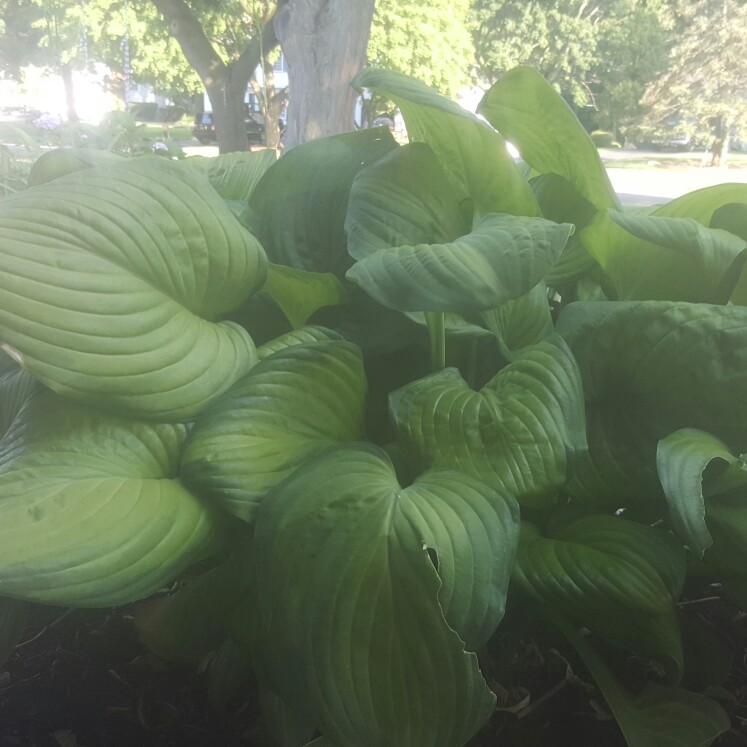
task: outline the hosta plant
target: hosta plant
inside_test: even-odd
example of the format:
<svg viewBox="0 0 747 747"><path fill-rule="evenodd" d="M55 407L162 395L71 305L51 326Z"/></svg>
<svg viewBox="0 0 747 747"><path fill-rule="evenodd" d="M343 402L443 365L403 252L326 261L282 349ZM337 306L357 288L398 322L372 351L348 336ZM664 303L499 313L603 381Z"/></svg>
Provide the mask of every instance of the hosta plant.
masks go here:
<svg viewBox="0 0 747 747"><path fill-rule="evenodd" d="M276 159L267 153L235 154L212 159L123 159L86 150L49 152L34 165L27 188L0 201L0 583L0 649L8 653L33 603L97 608L140 601L136 618L143 640L167 659L205 660L214 699L226 698L232 683L257 679L267 732L281 747L461 747L491 721L505 669L495 665L508 641L549 635L599 689L630 747L708 745L730 725L714 682L692 674L693 625L678 605L691 584L711 582L738 589L747 565L747 299L747 185L722 184L645 211L623 208L591 141L563 101L535 71L518 67L486 93L477 118L409 77L368 69L354 82L392 100L404 115L411 143L400 147L384 129L367 130L307 143ZM150 595L176 579L176 592L147 601ZM505 149L510 139L526 163L519 167Z"/></svg>

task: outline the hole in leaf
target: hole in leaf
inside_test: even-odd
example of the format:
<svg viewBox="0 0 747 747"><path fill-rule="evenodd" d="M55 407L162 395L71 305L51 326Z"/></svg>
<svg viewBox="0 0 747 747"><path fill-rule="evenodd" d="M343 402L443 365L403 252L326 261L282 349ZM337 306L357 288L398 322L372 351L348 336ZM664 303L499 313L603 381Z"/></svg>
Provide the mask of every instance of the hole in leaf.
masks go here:
<svg viewBox="0 0 747 747"><path fill-rule="evenodd" d="M439 566L437 553L435 549L427 546L426 547L425 542L423 546L426 551L436 571L438 571Z"/></svg>

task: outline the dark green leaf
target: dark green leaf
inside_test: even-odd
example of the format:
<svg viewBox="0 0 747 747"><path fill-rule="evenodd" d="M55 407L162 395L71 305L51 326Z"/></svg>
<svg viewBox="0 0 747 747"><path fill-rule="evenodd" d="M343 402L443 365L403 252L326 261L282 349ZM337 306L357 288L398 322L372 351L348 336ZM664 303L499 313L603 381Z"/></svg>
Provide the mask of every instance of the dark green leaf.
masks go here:
<svg viewBox="0 0 747 747"><path fill-rule="evenodd" d="M719 734L729 729L730 720L719 704L705 696L681 689L648 683L640 694L635 695L625 690L607 666L602 658L571 622L556 619L554 621L581 657L594 678L619 724L629 747L708 747Z"/></svg>
<svg viewBox="0 0 747 747"><path fill-rule="evenodd" d="M303 270L332 273L341 278L350 264L344 227L350 188L356 174L398 146L390 134L380 129L369 129L315 140L294 148L266 171L251 197L249 222L271 261Z"/></svg>
<svg viewBox="0 0 747 747"><path fill-rule="evenodd" d="M310 461L275 489L259 509L254 542L261 635L256 654L271 677L271 684L289 702L305 702L322 733L340 745L411 747L459 747L488 720L495 699L482 680L475 655L465 652L462 637L483 643L502 615L516 525L515 503L486 484L462 473L434 470L423 475L407 488L401 487L385 454L369 445L355 445L338 449ZM458 635L454 630L464 623L469 627Z"/></svg>

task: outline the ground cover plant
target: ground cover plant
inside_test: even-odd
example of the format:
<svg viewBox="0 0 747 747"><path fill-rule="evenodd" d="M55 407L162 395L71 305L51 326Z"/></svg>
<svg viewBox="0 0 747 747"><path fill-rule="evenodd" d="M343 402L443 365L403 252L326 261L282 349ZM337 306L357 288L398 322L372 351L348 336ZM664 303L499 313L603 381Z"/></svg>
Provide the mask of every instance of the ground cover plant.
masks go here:
<svg viewBox="0 0 747 747"><path fill-rule="evenodd" d="M707 745L730 726L720 687L728 673L703 663L723 652L713 633L677 605L689 589L715 584L738 599L744 594L747 512L743 456L747 449L747 185L731 184L700 190L651 211L622 209L591 140L562 100L534 70L518 67L493 86L475 117L411 78L383 71L365 70L355 82L391 99L404 115L411 142L401 147L381 128L309 142L278 159L269 151L206 159L122 158L88 149L49 152L34 163L27 188L0 200L0 433L0 649L10 651L35 604L104 608L144 599L174 579L185 579L175 593L141 604L136 619L143 641L166 659L209 660L212 686L223 691L250 677L259 683L266 727L278 745L462 746L491 721L513 656L527 636L550 636L592 677L631 747ZM520 149L523 165L508 156L506 139Z"/></svg>

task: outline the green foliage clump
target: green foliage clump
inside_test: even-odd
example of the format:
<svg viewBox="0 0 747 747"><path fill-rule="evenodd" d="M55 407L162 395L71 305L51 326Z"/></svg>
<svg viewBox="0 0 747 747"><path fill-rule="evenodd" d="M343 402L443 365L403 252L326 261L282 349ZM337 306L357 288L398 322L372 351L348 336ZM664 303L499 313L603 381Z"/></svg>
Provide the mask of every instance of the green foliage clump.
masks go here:
<svg viewBox="0 0 747 747"><path fill-rule="evenodd" d="M29 175L29 188L0 199L0 342L0 652L10 649L33 603L94 607L141 601L191 568L190 578L172 595L143 603L136 619L144 641L164 657L193 662L209 656L212 688L224 694L228 683L256 677L267 728L279 745L462 747L493 717L496 699L482 672L522 637L552 635L587 668L632 747L708 745L730 725L725 711L702 690L719 684L687 654L694 634L677 604L698 581L739 584L746 578L747 282L745 278L747 186L730 183L695 192L645 213L623 209L590 138L560 96L534 69L516 68L490 89L476 117L407 75L370 69L355 80L400 108L411 142L400 147L385 128L365 130L300 145L276 161L273 151L178 161L64 150L44 155ZM534 174L528 181L506 149L513 142ZM621 660L643 661L634 689Z"/></svg>
<svg viewBox="0 0 747 747"><path fill-rule="evenodd" d="M620 148L621 146L614 138L613 133L601 130L595 130L590 133L592 141L598 148Z"/></svg>

